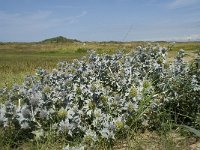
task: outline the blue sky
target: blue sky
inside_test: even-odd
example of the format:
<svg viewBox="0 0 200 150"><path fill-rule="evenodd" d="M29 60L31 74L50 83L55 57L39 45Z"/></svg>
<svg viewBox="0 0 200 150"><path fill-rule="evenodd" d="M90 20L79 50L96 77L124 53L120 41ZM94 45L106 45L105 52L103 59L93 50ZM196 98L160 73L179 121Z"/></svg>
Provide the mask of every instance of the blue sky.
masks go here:
<svg viewBox="0 0 200 150"><path fill-rule="evenodd" d="M200 40L200 0L0 0L0 41L13 41L22 42L39 41L48 38L62 35L68 38L72 38L84 41L108 41L112 40L117 41L135 41L144 40L142 41L151 40Z"/></svg>

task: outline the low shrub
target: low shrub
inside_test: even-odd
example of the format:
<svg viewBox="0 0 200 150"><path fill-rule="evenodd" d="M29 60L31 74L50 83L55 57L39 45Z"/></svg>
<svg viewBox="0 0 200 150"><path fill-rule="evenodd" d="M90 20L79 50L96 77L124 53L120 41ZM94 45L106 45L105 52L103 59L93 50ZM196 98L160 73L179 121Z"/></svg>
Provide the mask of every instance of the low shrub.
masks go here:
<svg viewBox="0 0 200 150"><path fill-rule="evenodd" d="M89 56L80 60L75 60L71 63L65 62L60 62L57 68L50 73L43 69L38 69L35 75L26 77L24 81L23 85L14 85L12 90L9 91L5 89L0 90L1 99L6 102L0 105L0 129L9 129L15 131L27 131L23 138L43 138L48 131L53 131L58 135L65 135L66 139L70 141L80 139L84 144L91 145L100 140L104 140L110 143L122 135L125 136L132 129L159 129L164 120L159 119L164 118L170 119L175 123L197 126L196 120L200 104L200 60L198 56L193 62L183 62L184 50L180 51L171 64L167 62L167 48L150 45L146 47L138 47L133 51L127 54L119 52L111 55L105 54L96 54L95 51L90 51Z"/></svg>

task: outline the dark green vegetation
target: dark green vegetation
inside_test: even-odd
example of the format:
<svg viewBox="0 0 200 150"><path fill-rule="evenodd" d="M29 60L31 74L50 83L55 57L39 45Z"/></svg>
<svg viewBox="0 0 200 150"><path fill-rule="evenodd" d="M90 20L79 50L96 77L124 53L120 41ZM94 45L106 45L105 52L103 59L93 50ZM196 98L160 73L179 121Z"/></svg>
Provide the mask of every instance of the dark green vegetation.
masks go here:
<svg viewBox="0 0 200 150"><path fill-rule="evenodd" d="M46 39L40 42L43 43L65 43L63 42L68 43L66 42L70 43L77 42L81 42L75 39L69 39L62 36L58 36L58 37L47 39Z"/></svg>

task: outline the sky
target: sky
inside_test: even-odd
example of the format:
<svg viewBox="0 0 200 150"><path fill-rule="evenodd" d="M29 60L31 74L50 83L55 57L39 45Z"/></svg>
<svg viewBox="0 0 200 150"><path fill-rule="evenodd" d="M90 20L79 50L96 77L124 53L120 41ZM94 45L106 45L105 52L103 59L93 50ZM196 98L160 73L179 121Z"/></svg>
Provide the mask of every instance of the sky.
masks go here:
<svg viewBox="0 0 200 150"><path fill-rule="evenodd" d="M0 0L0 41L5 42L34 42L44 40L44 39L58 36L62 36L73 39L77 39L83 41L156 41L160 40L175 41L200 40L200 0Z"/></svg>

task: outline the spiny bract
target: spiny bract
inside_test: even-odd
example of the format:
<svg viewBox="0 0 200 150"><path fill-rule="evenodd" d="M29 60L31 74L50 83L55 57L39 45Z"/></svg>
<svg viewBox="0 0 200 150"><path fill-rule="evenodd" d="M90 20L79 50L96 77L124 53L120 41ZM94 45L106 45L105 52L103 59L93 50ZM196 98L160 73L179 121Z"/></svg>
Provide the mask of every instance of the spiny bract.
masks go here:
<svg viewBox="0 0 200 150"><path fill-rule="evenodd" d="M136 115L141 117L137 118L141 125L146 128L155 126L154 122L155 112L159 109L171 107L172 111L179 107L180 113L187 113L188 116L193 111L195 116L195 108L199 106L200 90L200 78L199 71L200 65L199 56L193 63L187 63L183 61L183 50L180 51L177 56L171 64L167 62L167 48L155 46L140 47L133 51L127 54L121 52L110 55L104 54L100 55L95 53L95 51L89 51L90 55L82 60L74 60L73 63L64 62L60 62L57 68L48 73L45 69L38 69L35 76L26 77L23 85L18 86L14 85L12 90L5 90L5 88L0 90L0 96L4 97L5 103L0 105L0 124L3 129L11 125L18 130L30 129L28 134L40 133L40 131L45 132L49 130L54 130L58 134L65 134L71 138L78 138L82 137L86 143L96 142L99 138L109 140L114 139L120 131L130 129ZM191 100L190 104L192 110L185 106L185 102ZM184 97L186 92L188 95ZM140 108L143 108L142 113Z"/></svg>

